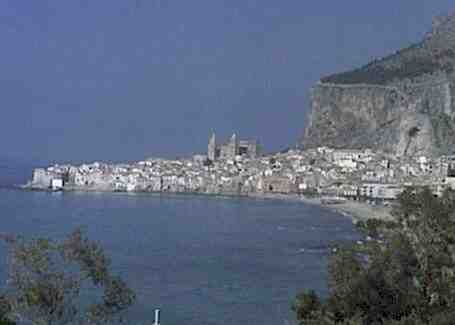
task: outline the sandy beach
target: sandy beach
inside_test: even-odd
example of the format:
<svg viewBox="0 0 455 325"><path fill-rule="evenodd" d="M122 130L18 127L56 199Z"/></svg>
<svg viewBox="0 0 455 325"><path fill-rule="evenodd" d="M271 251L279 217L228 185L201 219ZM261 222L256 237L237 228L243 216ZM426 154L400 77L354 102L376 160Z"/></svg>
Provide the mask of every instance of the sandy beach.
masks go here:
<svg viewBox="0 0 455 325"><path fill-rule="evenodd" d="M346 216L350 217L355 224L358 221L364 221L370 219L375 219L386 220L390 221L395 219L391 216L391 207L383 206L379 206L371 205L367 203L363 203L355 201L347 201L342 203L330 205L321 205L334 210Z"/></svg>
<svg viewBox="0 0 455 325"><path fill-rule="evenodd" d="M322 203L321 198L310 198L295 194L264 194L252 194L248 196L250 197L262 199L290 200L296 202L302 202L306 204L312 204L335 211L351 219L355 223L358 221L364 221L370 219L394 220L391 214L392 207L384 206L371 205L365 202L353 201L347 200L343 202L335 204L326 204Z"/></svg>

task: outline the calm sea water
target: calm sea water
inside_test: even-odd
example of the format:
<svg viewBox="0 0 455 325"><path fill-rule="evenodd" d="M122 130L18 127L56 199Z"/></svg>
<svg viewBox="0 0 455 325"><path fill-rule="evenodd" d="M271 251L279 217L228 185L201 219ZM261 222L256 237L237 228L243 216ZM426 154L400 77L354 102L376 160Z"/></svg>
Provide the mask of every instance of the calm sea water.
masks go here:
<svg viewBox="0 0 455 325"><path fill-rule="evenodd" d="M162 325L241 324L277 325L294 319L289 307L296 294L303 288L313 288L323 295L327 293L326 282L327 244L337 240L355 240L359 238L349 220L330 211L313 206L290 202L192 196L162 196L142 194L102 193L61 193L27 192L3 187L0 191L0 231L5 233L62 238L77 226L86 226L89 237L100 242L112 258L114 271L123 276L138 295L138 303L131 311L130 317L138 323L143 320L153 320L153 309L162 309ZM0 172L0 184L8 184L25 174L6 172L4 167ZM4 284L6 248L0 244L0 279Z"/></svg>

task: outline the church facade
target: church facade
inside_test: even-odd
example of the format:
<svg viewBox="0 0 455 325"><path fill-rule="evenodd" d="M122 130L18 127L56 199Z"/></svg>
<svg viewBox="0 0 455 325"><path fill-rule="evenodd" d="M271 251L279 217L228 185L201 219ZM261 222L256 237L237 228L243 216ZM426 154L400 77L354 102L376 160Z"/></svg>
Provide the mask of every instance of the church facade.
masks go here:
<svg viewBox="0 0 455 325"><path fill-rule="evenodd" d="M209 139L208 148L208 159L214 161L218 159L234 159L237 155L245 156L249 158L253 159L260 156L261 146L257 140L239 140L236 134L232 135L228 142L222 144L218 144L216 140L216 136L214 132Z"/></svg>

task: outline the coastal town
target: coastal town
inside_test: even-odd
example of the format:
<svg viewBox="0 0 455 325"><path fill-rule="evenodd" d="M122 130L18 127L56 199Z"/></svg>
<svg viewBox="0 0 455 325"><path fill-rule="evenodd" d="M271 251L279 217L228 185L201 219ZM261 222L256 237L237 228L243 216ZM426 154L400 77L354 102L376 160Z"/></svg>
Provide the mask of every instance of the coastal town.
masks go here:
<svg viewBox="0 0 455 325"><path fill-rule="evenodd" d="M446 188L455 189L455 156L428 157L424 156L406 157L369 150L341 149L322 147L304 150L292 149L279 153L262 155L259 141L239 140L235 134L226 143L219 145L214 135L210 136L207 155L198 155L185 159L171 160L151 158L131 163L115 164L96 162L79 166L59 165L35 169L33 173L33 178L26 187L32 189L137 192L197 193L206 194L244 196L277 195L297 195L310 198L318 197L324 199L328 203L347 200L365 201L373 205L385 205L394 200L407 186L429 186L436 195L441 195Z"/></svg>

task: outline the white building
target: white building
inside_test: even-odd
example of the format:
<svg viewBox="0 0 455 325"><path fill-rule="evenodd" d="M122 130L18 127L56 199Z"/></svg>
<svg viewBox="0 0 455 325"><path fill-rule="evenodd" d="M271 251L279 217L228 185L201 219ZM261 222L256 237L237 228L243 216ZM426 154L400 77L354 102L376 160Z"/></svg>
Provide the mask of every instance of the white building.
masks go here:
<svg viewBox="0 0 455 325"><path fill-rule="evenodd" d="M371 158L371 154L372 156L371 150L366 149L368 150L361 151L363 150L347 149L343 149L339 150L332 151L332 155L334 162L342 160L364 161L369 161Z"/></svg>
<svg viewBox="0 0 455 325"><path fill-rule="evenodd" d="M342 159L338 160L335 160L335 164L340 167L351 169L356 169L358 165L357 166L357 162L351 159Z"/></svg>
<svg viewBox="0 0 455 325"><path fill-rule="evenodd" d="M399 194L403 192L404 188L396 184L391 184L369 183L364 183L359 187L360 191L360 196L371 198L379 199L392 200L397 198Z"/></svg>
<svg viewBox="0 0 455 325"><path fill-rule="evenodd" d="M51 188L54 190L59 190L63 189L64 184L63 179L59 178L53 178L51 181Z"/></svg>

